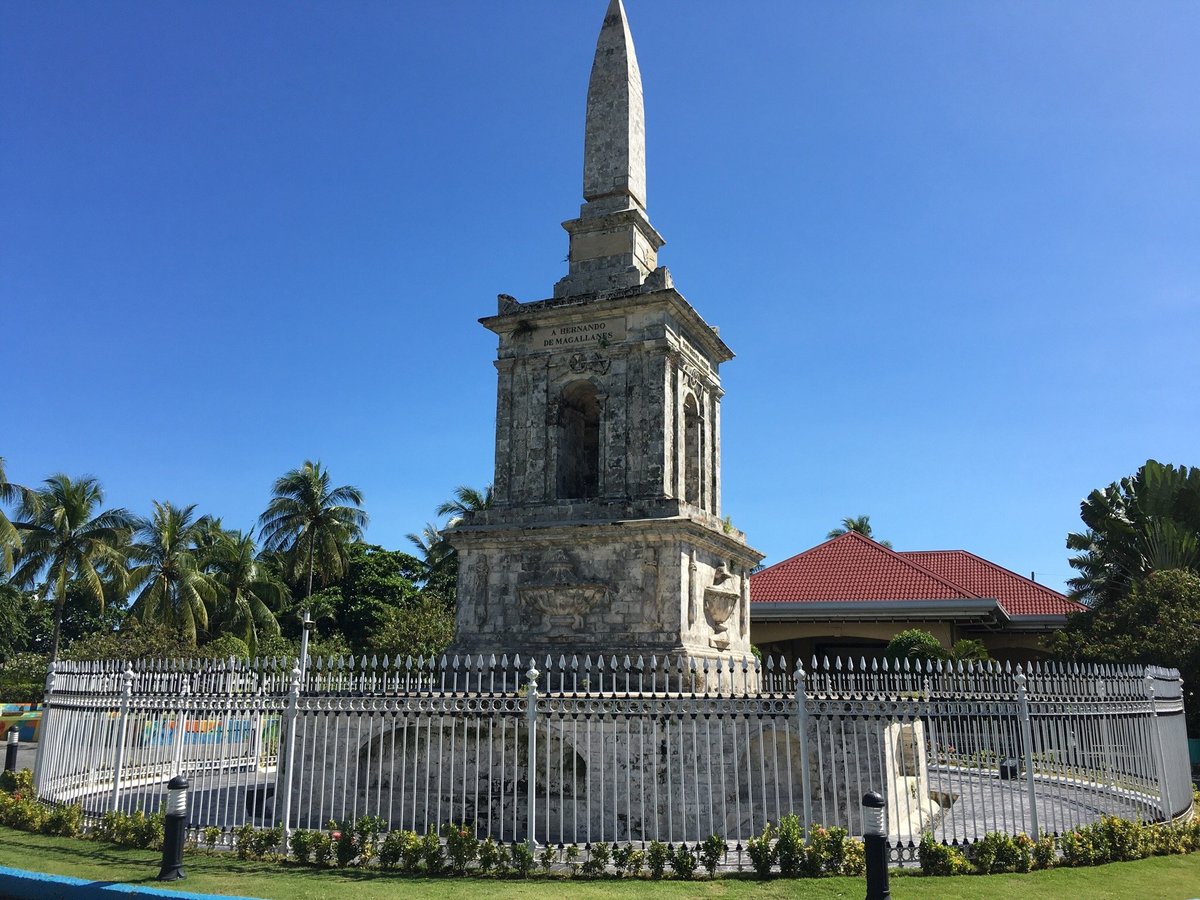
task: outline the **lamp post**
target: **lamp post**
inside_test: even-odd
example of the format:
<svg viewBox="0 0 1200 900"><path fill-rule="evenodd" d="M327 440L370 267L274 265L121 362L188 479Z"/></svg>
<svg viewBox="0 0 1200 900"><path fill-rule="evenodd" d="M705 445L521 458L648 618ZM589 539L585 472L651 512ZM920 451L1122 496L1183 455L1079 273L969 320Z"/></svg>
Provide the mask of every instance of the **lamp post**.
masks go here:
<svg viewBox="0 0 1200 900"><path fill-rule="evenodd" d="M168 792L164 825L164 837L162 863L157 881L176 881L184 878L183 859L188 801L188 783L186 778L181 774L173 777L168 784Z"/></svg>
<svg viewBox="0 0 1200 900"><path fill-rule="evenodd" d="M862 797L862 809L864 828L864 841L867 885L866 900L890 900L888 877L888 851L885 801L879 793L872 791Z"/></svg>
<svg viewBox="0 0 1200 900"><path fill-rule="evenodd" d="M9 772L16 772L17 760L19 748L19 726L15 724L7 731L6 753L4 771Z"/></svg>

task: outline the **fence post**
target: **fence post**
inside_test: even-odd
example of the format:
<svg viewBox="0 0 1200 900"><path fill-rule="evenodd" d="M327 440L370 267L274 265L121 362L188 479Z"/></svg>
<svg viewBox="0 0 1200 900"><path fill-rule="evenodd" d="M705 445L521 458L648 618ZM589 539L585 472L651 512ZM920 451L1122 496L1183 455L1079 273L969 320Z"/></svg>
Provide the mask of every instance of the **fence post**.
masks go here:
<svg viewBox="0 0 1200 900"><path fill-rule="evenodd" d="M127 739L129 707L132 695L133 682L135 678L131 663L128 663L122 677L123 684L117 729L118 737L114 766L113 785L110 803L110 811L116 811L118 807L121 776L124 761Z"/></svg>
<svg viewBox="0 0 1200 900"><path fill-rule="evenodd" d="M1105 672L1100 669L1097 673L1096 686L1101 728L1101 736L1105 778L1106 785L1110 787L1115 785L1115 767L1113 759L1113 747L1107 702L1107 688Z"/></svg>
<svg viewBox="0 0 1200 900"><path fill-rule="evenodd" d="M52 661L49 666L45 684L43 703L42 717L34 766L35 784L35 795L40 797L43 785L43 760L46 747L50 739L50 730L49 726L53 693L56 687L57 677L57 661Z"/></svg>
<svg viewBox="0 0 1200 900"><path fill-rule="evenodd" d="M795 701L797 709L798 735L800 755L800 775L802 792L803 816L806 840L812 824L812 802L811 779L809 756L806 674L801 661L797 656L794 679L795 683Z"/></svg>
<svg viewBox="0 0 1200 900"><path fill-rule="evenodd" d="M527 841L532 848L536 846L535 824L536 810L536 737L538 686L539 673L534 662L532 661L526 674L527 680L526 706L527 728Z"/></svg>
<svg viewBox="0 0 1200 900"><path fill-rule="evenodd" d="M1146 696L1149 701L1152 717L1152 726L1151 734L1157 765L1158 782L1164 822L1168 822L1172 817L1172 810L1170 799L1169 781L1167 773L1156 698L1156 689L1150 667L1146 667L1144 681Z"/></svg>
<svg viewBox="0 0 1200 900"><path fill-rule="evenodd" d="M283 849L285 853L290 835L290 821L295 748L295 735L302 676L299 660L291 672L288 705L285 713L287 733L286 737L287 743L286 747L284 781L282 824L283 828Z"/></svg>
<svg viewBox="0 0 1200 900"><path fill-rule="evenodd" d="M1026 783L1030 812L1031 836L1036 840L1041 836L1038 819L1034 772L1031 718L1027 690L1027 676L1019 664L1015 676L1018 693Z"/></svg>

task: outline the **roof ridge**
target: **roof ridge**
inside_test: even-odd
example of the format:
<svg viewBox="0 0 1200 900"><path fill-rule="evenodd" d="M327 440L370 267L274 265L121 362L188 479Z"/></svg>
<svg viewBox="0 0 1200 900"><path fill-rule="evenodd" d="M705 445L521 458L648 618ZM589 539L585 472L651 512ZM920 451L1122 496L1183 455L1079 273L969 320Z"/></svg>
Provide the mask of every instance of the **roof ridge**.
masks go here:
<svg viewBox="0 0 1200 900"><path fill-rule="evenodd" d="M1032 579L1026 577L1017 572L986 559L970 551L964 549L956 551L925 551L929 552L960 552L982 563L990 568L999 570L1013 576L1026 584L1037 588L1045 592L1052 593L1064 599L1071 600L1068 596Z"/></svg>
<svg viewBox="0 0 1200 900"><path fill-rule="evenodd" d="M856 532L849 531L832 540L839 540L851 535L877 549L887 556L892 557L904 565L918 570L922 573L955 590L961 592L964 596L978 598L982 596L951 580L940 575L912 560L906 558L899 552L884 546L880 543L866 536Z"/></svg>
<svg viewBox="0 0 1200 900"><path fill-rule="evenodd" d="M753 578L761 576L779 567L838 542L862 541L868 547L878 551L884 556L954 591L956 596L975 598L982 596L952 581L903 556L899 553L866 536L854 531L847 531L839 535L829 538L817 545L759 571L751 576Z"/></svg>

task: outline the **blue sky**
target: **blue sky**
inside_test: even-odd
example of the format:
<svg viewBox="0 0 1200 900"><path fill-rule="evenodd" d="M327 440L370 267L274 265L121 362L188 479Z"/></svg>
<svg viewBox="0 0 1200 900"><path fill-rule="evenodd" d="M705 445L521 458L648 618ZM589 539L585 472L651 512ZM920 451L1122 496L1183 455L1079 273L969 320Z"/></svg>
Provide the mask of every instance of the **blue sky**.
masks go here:
<svg viewBox="0 0 1200 900"><path fill-rule="evenodd" d="M1200 465L1200 6L1193 3L812 3L628 0L646 93L649 210L677 286L739 355L723 368L724 508L772 562L814 545L842 516L864 514L900 549L965 548L1058 587L1070 572L1063 543L1087 491L1133 471L1147 458ZM605 2L7 3L0 12L0 328L6 387L0 409L0 449L14 481L35 482L54 471L99 475L112 503L145 513L152 498L195 504L235 527L252 525L276 476L312 456L366 492L371 541L401 548L457 483L486 484L493 468L495 338L474 321L494 312L496 293L541 300L565 271L563 222L579 209L585 88Z"/></svg>

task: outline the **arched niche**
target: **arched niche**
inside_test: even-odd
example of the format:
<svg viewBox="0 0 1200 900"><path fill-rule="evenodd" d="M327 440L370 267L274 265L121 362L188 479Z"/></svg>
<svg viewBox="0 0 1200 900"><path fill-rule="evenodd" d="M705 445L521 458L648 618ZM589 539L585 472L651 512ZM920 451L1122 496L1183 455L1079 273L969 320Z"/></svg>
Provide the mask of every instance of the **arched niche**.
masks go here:
<svg viewBox="0 0 1200 900"><path fill-rule="evenodd" d="M701 470L702 440L700 410L695 396L689 393L684 402L684 500L699 507L701 503Z"/></svg>
<svg viewBox="0 0 1200 900"><path fill-rule="evenodd" d="M562 499L588 499L597 497L599 493L600 449L600 399L596 386L589 381L576 381L563 388L559 403L557 446L557 498Z"/></svg>

